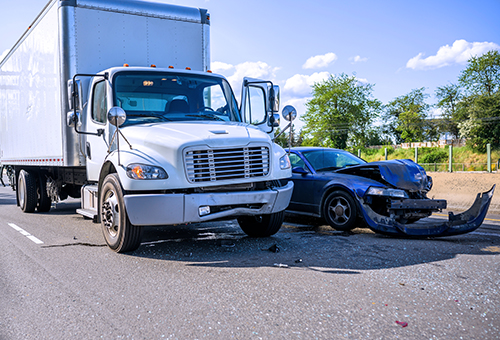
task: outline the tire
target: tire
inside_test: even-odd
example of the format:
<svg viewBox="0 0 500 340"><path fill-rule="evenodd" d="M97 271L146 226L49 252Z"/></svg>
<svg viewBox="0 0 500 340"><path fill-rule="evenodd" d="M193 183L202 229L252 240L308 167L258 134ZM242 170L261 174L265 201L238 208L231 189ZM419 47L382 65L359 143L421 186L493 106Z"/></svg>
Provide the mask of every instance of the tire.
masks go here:
<svg viewBox="0 0 500 340"><path fill-rule="evenodd" d="M101 226L104 237L107 244L111 249L118 253L130 252L136 250L141 244L143 228L132 225L129 220L125 208L123 194L117 174L109 174L104 180L101 189L100 198Z"/></svg>
<svg viewBox="0 0 500 340"><path fill-rule="evenodd" d="M275 213L257 216L242 216L237 219L241 229L250 237L268 237L277 233L280 229L283 223L285 215L284 211Z"/></svg>
<svg viewBox="0 0 500 340"><path fill-rule="evenodd" d="M18 178L18 187L17 194L19 205L22 211L26 213L30 213L34 212L37 205L37 193L36 180L34 175L24 169L20 171Z"/></svg>
<svg viewBox="0 0 500 340"><path fill-rule="evenodd" d="M336 230L343 231L348 231L353 229L356 227L357 207L351 195L344 191L338 190L330 193L327 197L324 203L323 209L322 209L324 218L329 225Z"/></svg>
<svg viewBox="0 0 500 340"><path fill-rule="evenodd" d="M48 196L47 192L45 176L44 175L40 175L39 179L38 192L37 212L46 212L50 211L52 202L50 197Z"/></svg>

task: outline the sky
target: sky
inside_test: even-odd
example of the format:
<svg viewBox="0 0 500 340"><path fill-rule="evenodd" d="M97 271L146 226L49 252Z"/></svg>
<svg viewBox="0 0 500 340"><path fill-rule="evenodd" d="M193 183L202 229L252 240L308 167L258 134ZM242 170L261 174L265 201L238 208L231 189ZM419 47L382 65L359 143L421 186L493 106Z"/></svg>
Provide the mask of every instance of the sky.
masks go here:
<svg viewBox="0 0 500 340"><path fill-rule="evenodd" d="M416 1L394 0L244 0L153 0L159 2L208 9L211 19L210 35L211 45L211 70L227 77L237 95L241 92L242 77L247 76L270 80L281 86L281 108L289 104L297 109L299 117L306 112L305 103L311 99L311 85L341 73L356 77L360 83L373 84L373 97L385 104L415 89L425 87L429 104L437 103L434 94L437 87L456 82L471 55L479 56L490 50L500 50L500 0L426 0ZM0 0L0 53L4 53L11 48L45 5L48 0ZM304 124L298 119L295 123L299 128Z"/></svg>

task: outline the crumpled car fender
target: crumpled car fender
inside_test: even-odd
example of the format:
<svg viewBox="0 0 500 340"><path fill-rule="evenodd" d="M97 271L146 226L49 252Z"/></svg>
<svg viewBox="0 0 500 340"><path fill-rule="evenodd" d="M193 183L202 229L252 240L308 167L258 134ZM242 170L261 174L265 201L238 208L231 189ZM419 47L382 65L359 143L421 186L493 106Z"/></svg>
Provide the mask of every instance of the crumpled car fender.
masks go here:
<svg viewBox="0 0 500 340"><path fill-rule="evenodd" d="M443 223L429 223L424 221L420 221L410 224L400 224L393 218L381 215L375 212L358 196L363 216L368 226L375 232L390 235L403 235L425 237L429 237L450 236L463 234L471 232L477 229L483 222L491 202L496 185L494 185L489 191L477 194L475 201L469 209L461 213L456 215L450 211L448 221Z"/></svg>

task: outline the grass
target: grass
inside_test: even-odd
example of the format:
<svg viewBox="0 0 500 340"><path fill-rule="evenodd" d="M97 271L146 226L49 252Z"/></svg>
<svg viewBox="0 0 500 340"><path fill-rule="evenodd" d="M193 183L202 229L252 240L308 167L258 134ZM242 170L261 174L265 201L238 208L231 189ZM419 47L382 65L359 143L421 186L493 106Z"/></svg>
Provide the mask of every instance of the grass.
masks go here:
<svg viewBox="0 0 500 340"><path fill-rule="evenodd" d="M464 147L457 147L453 148L453 158L454 170L486 171L487 159L487 154L478 153L466 146ZM447 171L447 166L438 167L433 165L448 163L449 155L449 151L448 147L442 148L437 147L427 148L418 148L418 164L432 164L433 166L427 170L439 169L442 171ZM408 149L396 148L391 146L387 146L387 159L408 159L415 160L415 148ZM361 149L361 158L369 162L383 160L385 159L385 148L379 149ZM492 169L497 171L497 163L500 158L500 150L491 150L491 157ZM358 150L351 150L354 154L358 155Z"/></svg>

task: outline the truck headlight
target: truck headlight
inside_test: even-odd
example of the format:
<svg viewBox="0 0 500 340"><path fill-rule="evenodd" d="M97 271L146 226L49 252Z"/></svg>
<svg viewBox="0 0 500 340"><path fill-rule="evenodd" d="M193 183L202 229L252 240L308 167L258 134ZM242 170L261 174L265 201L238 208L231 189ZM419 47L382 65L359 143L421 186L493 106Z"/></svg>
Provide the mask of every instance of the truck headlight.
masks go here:
<svg viewBox="0 0 500 340"><path fill-rule="evenodd" d="M385 196L401 198L408 198L408 196L406 192L402 190L398 189L383 188L377 187L370 187L367 192L366 195L380 196Z"/></svg>
<svg viewBox="0 0 500 340"><path fill-rule="evenodd" d="M128 165L126 171L128 177L132 179L144 180L157 179L167 179L168 175L165 170L159 167L141 164L134 163Z"/></svg>
<svg viewBox="0 0 500 340"><path fill-rule="evenodd" d="M286 154L280 158L280 169L283 170L289 169L291 167L291 163L289 159L288 154Z"/></svg>

